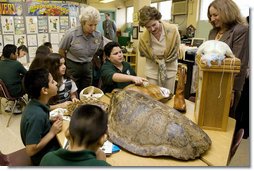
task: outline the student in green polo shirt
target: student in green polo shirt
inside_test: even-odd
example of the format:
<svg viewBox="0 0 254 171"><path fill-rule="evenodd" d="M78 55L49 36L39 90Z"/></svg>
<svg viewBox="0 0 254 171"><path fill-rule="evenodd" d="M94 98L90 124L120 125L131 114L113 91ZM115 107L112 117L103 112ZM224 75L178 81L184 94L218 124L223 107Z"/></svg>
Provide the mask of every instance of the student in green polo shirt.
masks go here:
<svg viewBox="0 0 254 171"><path fill-rule="evenodd" d="M27 72L24 77L24 86L25 90L31 99L25 108L21 119L20 128L21 135L22 141L26 148L27 153L31 158L33 165L39 165L41 159L47 152L57 150L60 146L56 138L56 134L60 132L62 128L62 118L56 117L54 121L49 121L49 107L48 103L49 99L57 94L57 82L53 78L49 71L45 69L35 69Z"/></svg>
<svg viewBox="0 0 254 171"><path fill-rule="evenodd" d="M42 159L40 165L43 166L111 166L105 161L106 157L104 153L99 149L104 143L107 139L107 133L108 115L99 107L95 105L85 104L87 105L82 105L75 109L72 115L69 127L65 133L67 138L69 142L69 146L68 149L60 149L56 151L47 153ZM98 155L99 152L104 154Z"/></svg>
<svg viewBox="0 0 254 171"><path fill-rule="evenodd" d="M110 42L105 45L104 50L105 55L107 59L106 58L106 62L102 65L101 71L102 89L105 93L109 93L114 89L121 89L130 84L134 83L137 85L142 85L144 81L147 81L147 79L140 77L136 76L135 72L132 68L129 63L124 61L124 57L121 49L119 44L116 42Z"/></svg>
<svg viewBox="0 0 254 171"><path fill-rule="evenodd" d="M0 60L0 78L5 84L9 92L12 97L22 97L25 93L22 87L22 79L24 75L27 71L22 64L18 61L17 62L18 53L17 46L12 44L8 44L4 46L2 56L3 54L3 58L4 59ZM22 110L21 109L22 107L20 102L15 106L14 110L14 114L21 114ZM14 103L14 101L9 101L5 109L6 112L10 112L13 107Z"/></svg>

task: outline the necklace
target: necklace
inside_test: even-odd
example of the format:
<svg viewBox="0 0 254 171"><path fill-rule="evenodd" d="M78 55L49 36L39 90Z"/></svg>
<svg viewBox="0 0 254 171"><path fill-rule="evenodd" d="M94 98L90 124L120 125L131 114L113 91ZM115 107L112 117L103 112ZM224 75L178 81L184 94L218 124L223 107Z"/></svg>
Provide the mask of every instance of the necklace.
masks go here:
<svg viewBox="0 0 254 171"><path fill-rule="evenodd" d="M218 32L215 38L215 40L220 40L224 33L225 32Z"/></svg>

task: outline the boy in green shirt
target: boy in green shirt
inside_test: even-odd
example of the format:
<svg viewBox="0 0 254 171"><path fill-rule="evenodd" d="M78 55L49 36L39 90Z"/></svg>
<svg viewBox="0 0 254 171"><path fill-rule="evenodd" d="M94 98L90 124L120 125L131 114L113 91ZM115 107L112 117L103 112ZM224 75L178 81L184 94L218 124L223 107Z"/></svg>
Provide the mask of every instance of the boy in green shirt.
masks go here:
<svg viewBox="0 0 254 171"><path fill-rule="evenodd" d="M18 55L18 51L16 46L12 44L8 44L4 46L2 55L3 55L2 61L1 59L0 62L0 69L1 67L0 74L0 78L5 84L12 97L22 97L25 93L22 87L22 79L24 75L27 71L22 64L18 61L17 60ZM10 112L13 107L14 103L14 101L9 101L5 109L6 112ZM14 114L21 114L21 105L19 101L18 105L15 106L14 110Z"/></svg>
<svg viewBox="0 0 254 171"><path fill-rule="evenodd" d="M107 129L108 117L106 113L99 107L94 105L90 105L81 105L74 111L70 122L69 129L67 129L65 133L67 138L69 142L69 149L60 149L56 151L47 153L42 159L40 165L43 166L111 166L105 161L107 156L98 148L103 145L107 138Z"/></svg>
<svg viewBox="0 0 254 171"><path fill-rule="evenodd" d="M56 138L56 134L60 132L62 128L62 118L56 118L52 123L49 119L49 108L48 103L49 99L57 94L57 84L48 70L44 69L37 69L35 70L31 70L26 73L24 77L24 88L26 92L31 99L25 108L21 120L20 128L22 141L26 148L27 153L31 158L33 165L39 165L41 159L47 152L57 150L60 146Z"/></svg>

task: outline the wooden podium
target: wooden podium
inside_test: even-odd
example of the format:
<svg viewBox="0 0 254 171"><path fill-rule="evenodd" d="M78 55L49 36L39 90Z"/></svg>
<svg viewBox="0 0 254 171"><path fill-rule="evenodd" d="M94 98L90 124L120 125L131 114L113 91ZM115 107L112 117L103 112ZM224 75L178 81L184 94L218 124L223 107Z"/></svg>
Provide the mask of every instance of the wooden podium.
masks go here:
<svg viewBox="0 0 254 171"><path fill-rule="evenodd" d="M201 61L201 56L197 55L196 60L199 69L198 74L198 87L196 93L195 109L194 113L196 122L201 128L206 129L217 130L222 131L226 131L230 107L231 95L232 90L234 81L234 74L240 72L240 60L237 58L225 58L222 62L220 67L217 62L211 62L212 66L209 67Z"/></svg>

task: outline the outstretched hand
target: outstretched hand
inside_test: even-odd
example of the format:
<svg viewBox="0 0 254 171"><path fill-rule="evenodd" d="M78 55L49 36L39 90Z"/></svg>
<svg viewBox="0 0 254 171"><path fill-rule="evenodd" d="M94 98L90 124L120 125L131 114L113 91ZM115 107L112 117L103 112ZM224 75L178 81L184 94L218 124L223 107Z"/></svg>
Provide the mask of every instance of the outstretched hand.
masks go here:
<svg viewBox="0 0 254 171"><path fill-rule="evenodd" d="M145 78L140 77L136 76L135 76L133 80L133 81L135 84L136 85L143 85L143 82L147 82L149 81Z"/></svg>

